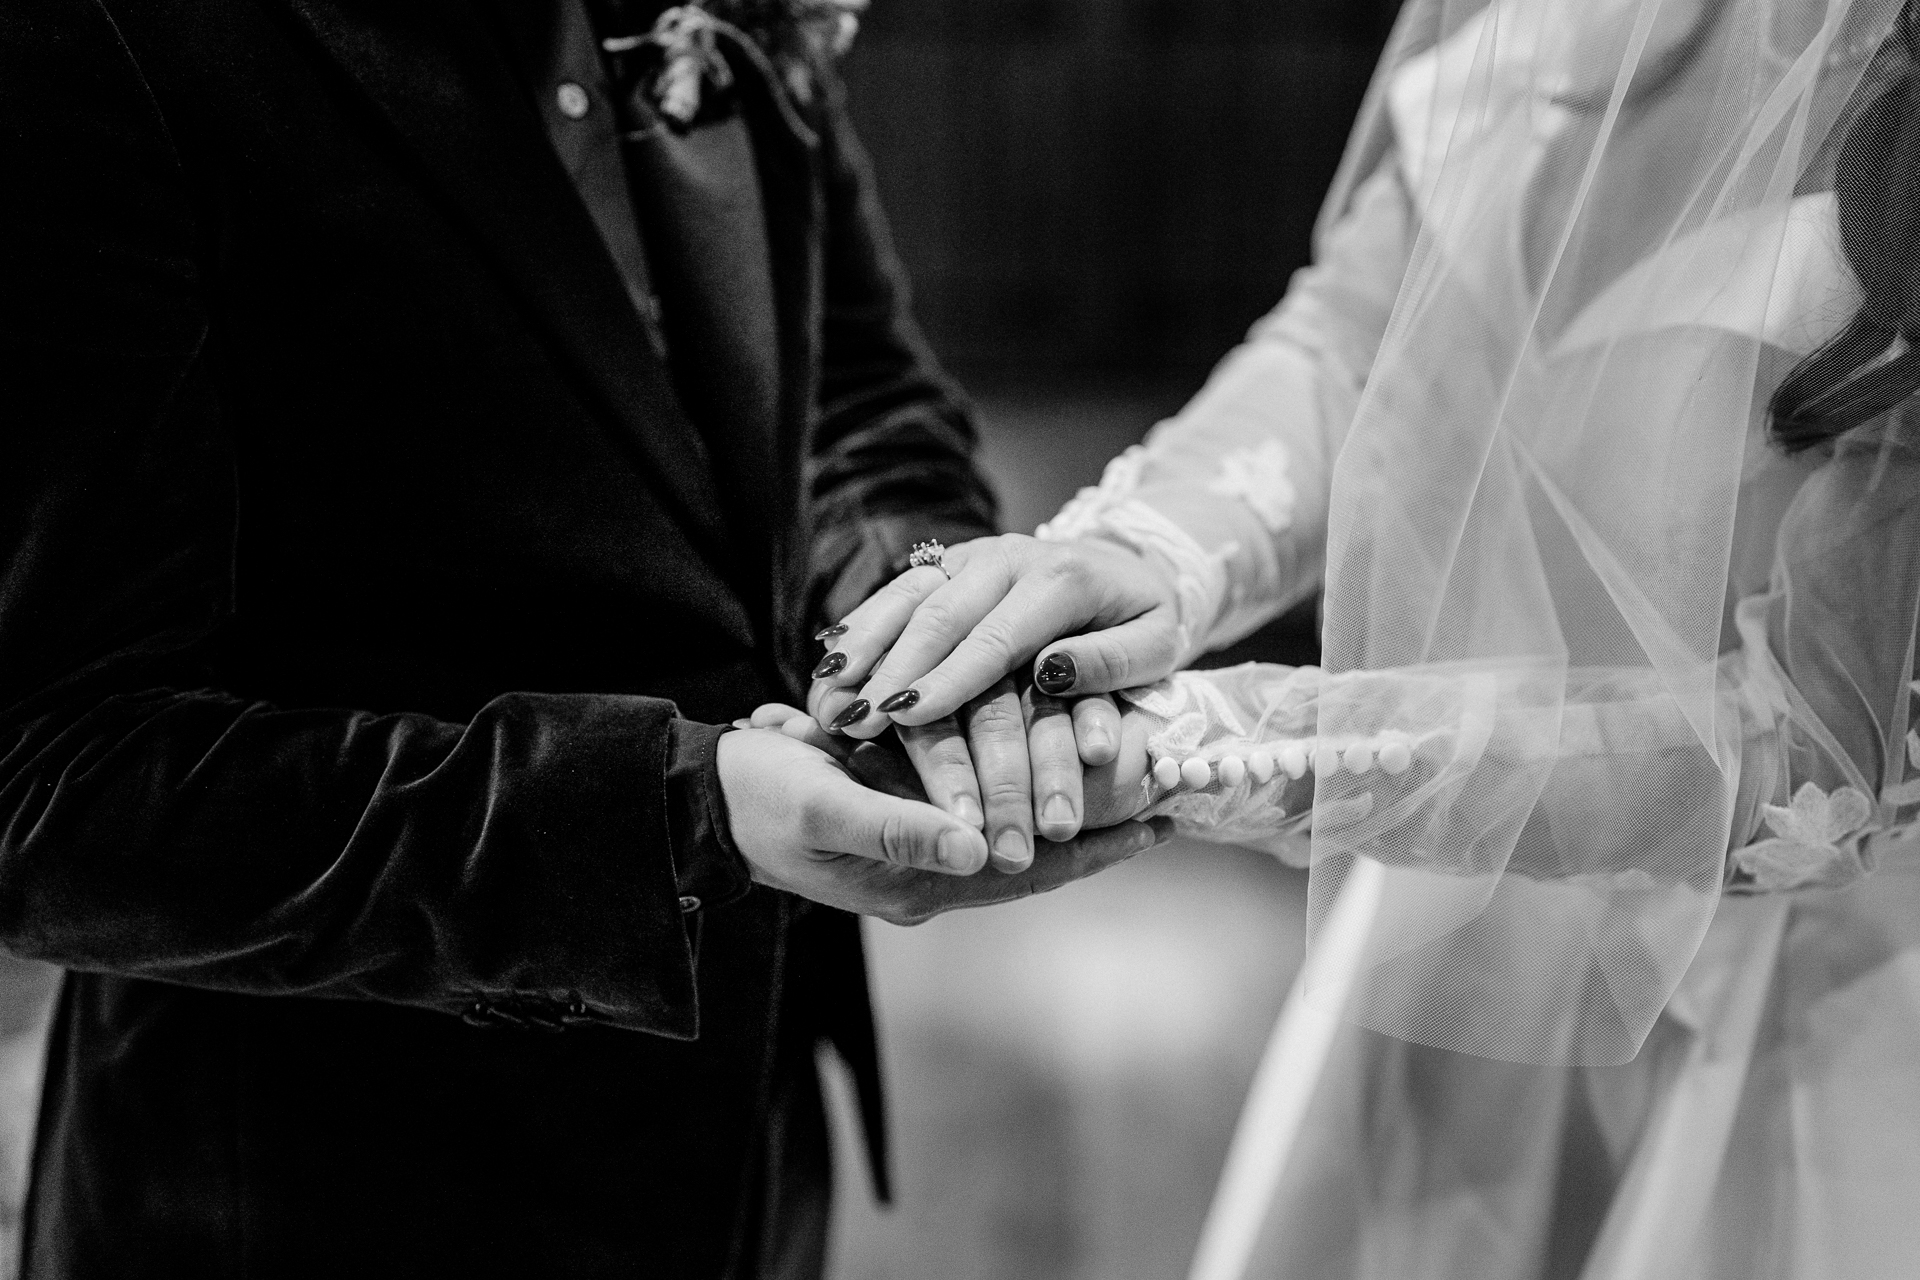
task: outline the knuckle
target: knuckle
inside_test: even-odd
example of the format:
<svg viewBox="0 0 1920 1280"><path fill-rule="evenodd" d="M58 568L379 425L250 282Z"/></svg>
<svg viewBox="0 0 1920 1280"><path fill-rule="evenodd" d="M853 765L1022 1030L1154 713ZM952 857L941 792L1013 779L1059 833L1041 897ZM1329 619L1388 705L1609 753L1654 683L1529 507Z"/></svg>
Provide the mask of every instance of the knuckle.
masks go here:
<svg viewBox="0 0 1920 1280"><path fill-rule="evenodd" d="M922 602L915 611L910 630L920 635L928 634L947 635L954 631L960 623L952 601L939 598L937 595Z"/></svg>
<svg viewBox="0 0 1920 1280"><path fill-rule="evenodd" d="M1108 681L1115 682L1124 687L1131 685L1135 664L1129 648L1112 630L1097 633L1087 638L1093 659L1093 664Z"/></svg>
<svg viewBox="0 0 1920 1280"><path fill-rule="evenodd" d="M1090 566L1084 558L1067 548L1061 548L1050 557L1042 572L1046 583L1052 588L1076 590L1086 587L1092 582L1093 574Z"/></svg>
<svg viewBox="0 0 1920 1280"><path fill-rule="evenodd" d="M917 845L912 830L902 814L895 812L887 815L882 824L880 834L881 849L886 861L897 866L910 867L916 865L915 857Z"/></svg>
<svg viewBox="0 0 1920 1280"><path fill-rule="evenodd" d="M1014 621L1000 616L990 616L977 624L969 638L969 643L982 649L997 663L1006 661L1015 650L1017 640Z"/></svg>
<svg viewBox="0 0 1920 1280"><path fill-rule="evenodd" d="M1004 738L1017 734L1024 735L1025 729L1023 715L1017 703L996 693L992 693L975 702L969 709L969 734L975 738Z"/></svg>
<svg viewBox="0 0 1920 1280"><path fill-rule="evenodd" d="M1029 779L1025 775L995 774L979 780L984 803L991 808L1025 807L1031 800L1031 787Z"/></svg>

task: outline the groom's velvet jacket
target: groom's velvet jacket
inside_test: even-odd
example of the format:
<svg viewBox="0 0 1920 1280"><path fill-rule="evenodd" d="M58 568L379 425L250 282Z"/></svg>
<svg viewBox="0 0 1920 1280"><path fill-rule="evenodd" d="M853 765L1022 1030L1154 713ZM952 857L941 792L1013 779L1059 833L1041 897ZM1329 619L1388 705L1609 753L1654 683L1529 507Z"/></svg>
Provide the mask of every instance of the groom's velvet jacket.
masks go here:
<svg viewBox="0 0 1920 1280"><path fill-rule="evenodd" d="M776 1050L835 1037L872 1082L871 1029L855 922L764 889L701 904L687 878L728 862L710 726L802 689L812 626L877 585L915 537L986 533L991 517L966 415L914 335L864 165L831 82L804 102L738 48L729 53L765 210L778 401L758 472L730 470L683 400L478 0L10 0L0 11L0 945L71 969L54 1031L30 1212L30 1276L723 1275L749 1255L787 1145L820 1137L784 1129Z"/></svg>

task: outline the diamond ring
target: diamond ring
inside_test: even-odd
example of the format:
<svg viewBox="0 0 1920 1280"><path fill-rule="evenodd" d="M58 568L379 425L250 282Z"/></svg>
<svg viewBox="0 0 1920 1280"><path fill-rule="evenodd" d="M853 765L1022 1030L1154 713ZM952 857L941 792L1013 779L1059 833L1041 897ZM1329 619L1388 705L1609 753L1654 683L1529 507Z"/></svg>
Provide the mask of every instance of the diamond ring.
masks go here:
<svg viewBox="0 0 1920 1280"><path fill-rule="evenodd" d="M952 576L944 562L945 547L940 541L932 539L913 544L907 562L909 568L922 567L932 567L938 569L951 581Z"/></svg>

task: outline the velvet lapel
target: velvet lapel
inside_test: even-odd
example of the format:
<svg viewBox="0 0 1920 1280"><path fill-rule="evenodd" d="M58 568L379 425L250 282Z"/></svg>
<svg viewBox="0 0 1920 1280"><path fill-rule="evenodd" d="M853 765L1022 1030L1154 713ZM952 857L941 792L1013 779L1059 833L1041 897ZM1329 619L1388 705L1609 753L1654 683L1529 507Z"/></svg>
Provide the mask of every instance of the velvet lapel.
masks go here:
<svg viewBox="0 0 1920 1280"><path fill-rule="evenodd" d="M410 0L403 4L356 3L352 0L275 0L288 6L393 127L476 235L552 344L562 365L574 373L661 478L660 497L677 511L710 558L724 545L723 518L704 445L679 404L605 247L490 34L469 6L450 0Z"/></svg>

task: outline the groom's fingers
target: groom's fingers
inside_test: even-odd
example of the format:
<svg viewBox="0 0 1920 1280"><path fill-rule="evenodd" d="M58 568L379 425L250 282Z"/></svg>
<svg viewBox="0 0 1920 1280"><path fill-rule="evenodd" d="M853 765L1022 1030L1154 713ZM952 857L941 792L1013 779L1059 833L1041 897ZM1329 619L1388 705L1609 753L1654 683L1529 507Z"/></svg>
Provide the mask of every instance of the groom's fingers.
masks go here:
<svg viewBox="0 0 1920 1280"><path fill-rule="evenodd" d="M936 879L928 876L912 886L911 899L894 913L899 923L917 923L950 910L1003 903L1049 891L1111 867L1169 839L1173 830L1170 820L1158 817L1150 822L1126 822L1100 830L1087 832L1067 843L1046 845L1030 869L1018 875Z"/></svg>
<svg viewBox="0 0 1920 1280"><path fill-rule="evenodd" d="M1030 687L1025 694L1028 716L1028 746L1033 784L1036 826L1047 841L1068 841L1080 831L1083 813L1082 768L1074 733L1072 714L1069 705Z"/></svg>
<svg viewBox="0 0 1920 1280"><path fill-rule="evenodd" d="M985 817L975 764L964 735L956 719L949 717L930 725L898 730L898 736L929 800L974 828L984 827Z"/></svg>
<svg viewBox="0 0 1920 1280"><path fill-rule="evenodd" d="M1073 730L1080 759L1088 768L1097 768L1111 763L1118 755L1121 735L1121 719L1117 705L1111 694L1104 693L1076 699L1072 705Z"/></svg>
<svg viewBox="0 0 1920 1280"><path fill-rule="evenodd" d="M930 804L900 798L871 789L838 772L821 778L803 803L801 817L807 846L827 854L850 854L880 862L955 876L968 876L984 867L989 854L982 834Z"/></svg>
<svg viewBox="0 0 1920 1280"><path fill-rule="evenodd" d="M994 867L1009 874L1024 870L1033 859L1032 782L1022 701L1010 678L1003 677L987 693L965 705L959 717L977 773Z"/></svg>

